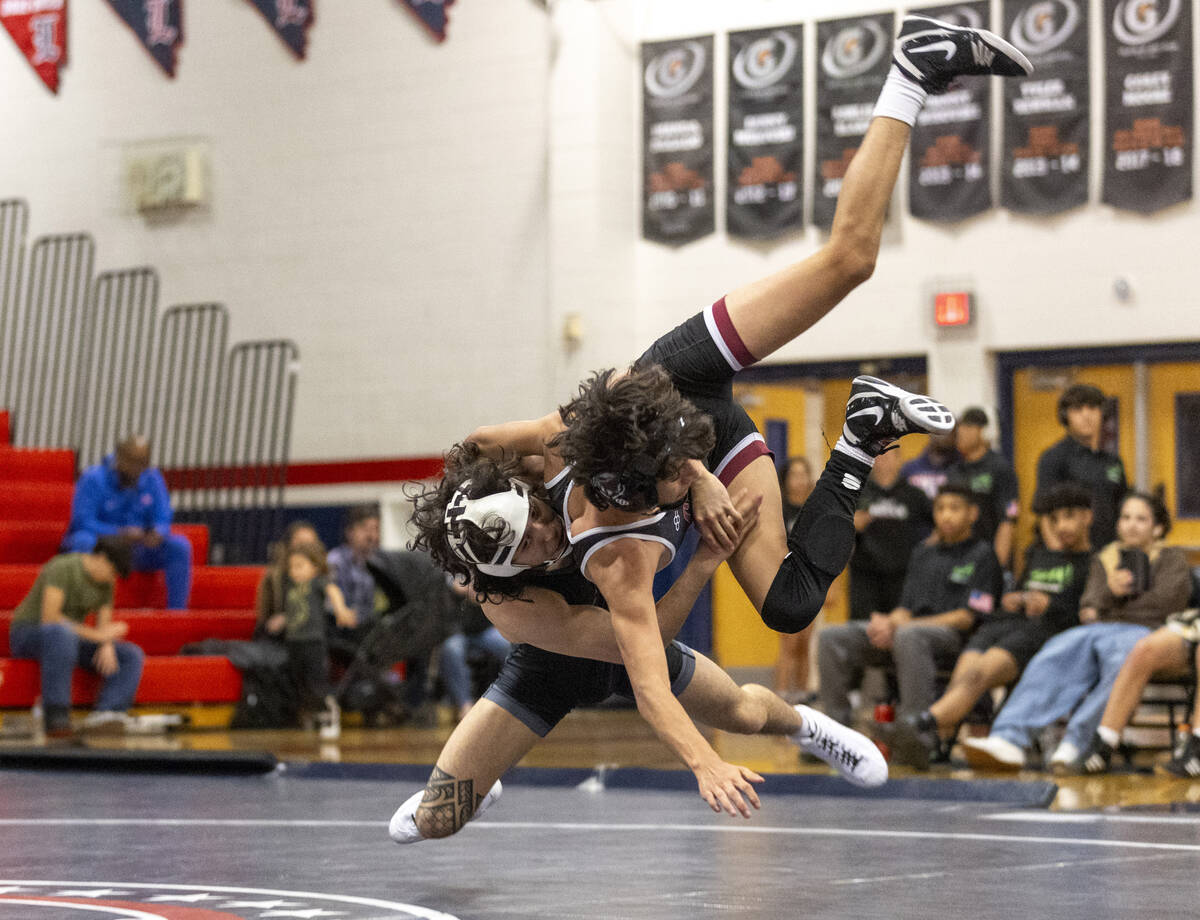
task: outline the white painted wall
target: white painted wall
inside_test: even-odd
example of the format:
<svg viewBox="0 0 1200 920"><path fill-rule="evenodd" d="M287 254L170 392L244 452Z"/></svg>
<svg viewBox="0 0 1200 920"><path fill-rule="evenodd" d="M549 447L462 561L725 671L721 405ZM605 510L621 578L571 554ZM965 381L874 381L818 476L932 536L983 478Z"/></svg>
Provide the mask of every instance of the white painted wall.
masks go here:
<svg viewBox="0 0 1200 920"><path fill-rule="evenodd" d="M532 0L494 0L458 4L452 11L449 41L437 46L396 0L337 0L319 3L306 61L298 64L246 0L203 0L186 4L185 36L175 81L167 80L106 3L71 3L69 63L57 98L47 93L6 35L0 37L0 197L18 196L30 202L32 235L85 229L96 237L98 270L150 263L161 272L162 304L219 300L231 309L233 339L289 336L303 355L293 455L300 459L432 454L486 418L532 413L550 400L547 342L547 176L548 18ZM149 223L121 202L120 162L126 144L182 137L197 139L211 150L212 208L176 223ZM451 321L469 319L469 330L455 332Z"/></svg>
<svg viewBox="0 0 1200 920"><path fill-rule="evenodd" d="M878 11L887 0L551 0L549 16L535 0L474 0L454 5L449 41L436 46L392 0L326 0L320 4L306 63L295 63L246 0L190 2L177 80L165 80L115 15L99 3L72 3L70 60L58 99L45 92L14 47L0 51L0 194L29 200L34 234L84 229L96 235L99 269L149 263L161 271L163 303L222 300L232 311L234 338L291 336L304 356L293 455L300 460L434 454L481 421L533 415L563 399L587 370L630 360L658 335L727 290L814 252L822 238L811 228L770 246L732 242L722 232L678 250L639 241L640 41L717 32L717 138L724 136L725 60L721 34L729 30ZM959 225L942 228L907 218L903 184L875 277L776 361L926 354L935 391L955 405L992 398L989 355L1001 349L1198 339L1200 212L1191 204L1145 219L1092 204L1059 218L1031 220L996 210ZM149 224L121 202L120 153L130 143L196 137L212 152L213 200L210 210L176 223ZM978 295L979 323L964 335L940 339L932 329L926 295L939 278L969 281ZM568 313L577 315L584 340L569 348L560 335ZM1117 275L1133 281L1134 300L1120 305L1111 291ZM1099 71L1091 102L1101 111Z"/></svg>

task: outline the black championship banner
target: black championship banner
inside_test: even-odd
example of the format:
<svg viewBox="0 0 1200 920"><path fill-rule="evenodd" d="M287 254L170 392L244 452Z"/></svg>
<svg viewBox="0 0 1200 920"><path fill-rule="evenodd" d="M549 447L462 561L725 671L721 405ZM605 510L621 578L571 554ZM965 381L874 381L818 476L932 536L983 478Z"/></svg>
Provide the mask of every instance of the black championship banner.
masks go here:
<svg viewBox="0 0 1200 920"><path fill-rule="evenodd" d="M1193 73L1192 4L1189 0L1105 0L1106 70L1105 156L1102 201L1118 208L1149 213L1192 198Z"/></svg>
<svg viewBox="0 0 1200 920"><path fill-rule="evenodd" d="M664 243L683 244L712 233L715 228L713 185L713 103L712 36L642 44L642 61L644 80L643 113L643 237Z"/></svg>
<svg viewBox="0 0 1200 920"><path fill-rule="evenodd" d="M990 138L991 84L989 76L960 77L948 91L928 97L913 129L911 142L909 195L911 215L920 219L948 222L959 221L987 210L992 204L990 189ZM962 26L985 29L989 24L989 4L986 0L913 10L909 12Z"/></svg>
<svg viewBox="0 0 1200 920"><path fill-rule="evenodd" d="M313 22L313 0L250 0L295 57L301 60L305 57L307 42L307 33Z"/></svg>
<svg viewBox="0 0 1200 920"><path fill-rule="evenodd" d="M803 214L801 179L803 168L803 94L802 25L730 33L728 38L730 67L727 205L726 224L729 235L762 239L775 237L802 224Z"/></svg>
<svg viewBox="0 0 1200 920"><path fill-rule="evenodd" d="M890 67L893 41L894 14L888 14L820 22L817 26L817 98L816 174L812 222L826 230L831 226L844 175L868 128L875 104Z"/></svg>
<svg viewBox="0 0 1200 920"><path fill-rule="evenodd" d="M446 39L449 15L449 8L456 0L402 0L406 8L416 16L420 22L438 42L442 42Z"/></svg>
<svg viewBox="0 0 1200 920"><path fill-rule="evenodd" d="M108 0L109 4L137 36L157 64L172 78L175 74L178 48L183 41L182 0Z"/></svg>
<svg viewBox="0 0 1200 920"><path fill-rule="evenodd" d="M1003 35L1029 57L1034 67L1033 76L1004 80L1004 128L1001 205L1017 212L1046 214L1063 211L1086 203L1088 195L1089 123L1088 0L1003 0Z"/></svg>

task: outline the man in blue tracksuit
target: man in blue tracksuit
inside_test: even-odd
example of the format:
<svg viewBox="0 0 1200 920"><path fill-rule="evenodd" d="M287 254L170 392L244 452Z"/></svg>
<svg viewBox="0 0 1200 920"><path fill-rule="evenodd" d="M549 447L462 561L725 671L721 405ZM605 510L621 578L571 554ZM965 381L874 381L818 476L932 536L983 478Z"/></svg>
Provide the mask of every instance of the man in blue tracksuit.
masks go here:
<svg viewBox="0 0 1200 920"><path fill-rule="evenodd" d="M133 569L137 571L165 570L169 609L186 609L191 588L191 544L185 536L170 533L172 511L165 482L160 471L150 466L150 442L143 436L133 436L121 442L114 453L82 473L75 487L70 524L62 545L63 552L90 552L101 535L117 535L129 543L133 552Z"/></svg>

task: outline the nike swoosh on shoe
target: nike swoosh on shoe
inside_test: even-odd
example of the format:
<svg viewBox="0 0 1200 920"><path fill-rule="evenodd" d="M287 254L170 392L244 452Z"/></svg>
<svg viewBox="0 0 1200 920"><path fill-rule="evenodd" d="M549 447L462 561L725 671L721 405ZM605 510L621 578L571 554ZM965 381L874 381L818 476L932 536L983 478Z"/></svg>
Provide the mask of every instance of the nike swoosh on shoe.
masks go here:
<svg viewBox="0 0 1200 920"><path fill-rule="evenodd" d="M958 47L951 41L947 40L928 45L924 47L910 49L906 52L910 54L921 53L927 53L937 51L944 51L946 56L944 60L948 61L952 59Z"/></svg>

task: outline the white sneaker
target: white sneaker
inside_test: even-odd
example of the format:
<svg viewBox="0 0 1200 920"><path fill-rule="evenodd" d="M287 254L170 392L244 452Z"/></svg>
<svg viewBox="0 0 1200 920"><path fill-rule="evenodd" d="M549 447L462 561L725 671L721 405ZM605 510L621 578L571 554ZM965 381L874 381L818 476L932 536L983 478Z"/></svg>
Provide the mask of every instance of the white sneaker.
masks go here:
<svg viewBox="0 0 1200 920"><path fill-rule="evenodd" d="M1080 751L1075 745L1068 741L1062 741L1055 749L1048 763L1049 770L1056 772L1066 771L1075 766L1080 759Z"/></svg>
<svg viewBox="0 0 1200 920"><path fill-rule="evenodd" d="M425 839L420 833L415 822L415 815L423 797L424 789L409 797L395 812L389 822L389 837L398 844L409 844ZM478 818L501 796L503 789L501 781L497 780L476 809L471 820Z"/></svg>
<svg viewBox="0 0 1200 920"><path fill-rule="evenodd" d="M116 711L93 711L83 719L80 727L80 731L96 734L122 734L129 730L132 720L125 713Z"/></svg>
<svg viewBox="0 0 1200 920"><path fill-rule="evenodd" d="M963 740L962 745L964 753L969 764L972 768L1019 770L1025 766L1025 753L1023 749L1001 737L991 735L981 738L970 738Z"/></svg>
<svg viewBox="0 0 1200 920"><path fill-rule="evenodd" d="M341 725L340 718L340 707L333 695L325 696L325 710L317 716L319 728L319 739L328 741L337 740L340 736Z"/></svg>
<svg viewBox="0 0 1200 920"><path fill-rule="evenodd" d="M835 767L841 776L854 785L867 788L881 786L888 778L887 762L875 744L864 735L801 703L794 708L803 721L803 727L789 738L802 749Z"/></svg>

